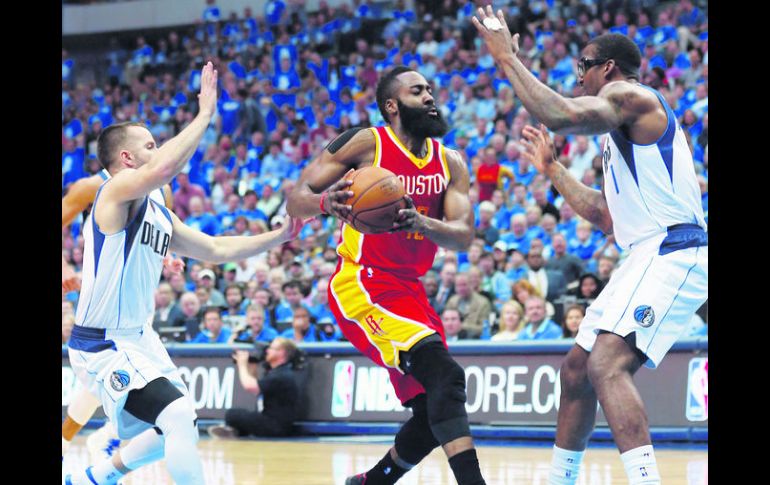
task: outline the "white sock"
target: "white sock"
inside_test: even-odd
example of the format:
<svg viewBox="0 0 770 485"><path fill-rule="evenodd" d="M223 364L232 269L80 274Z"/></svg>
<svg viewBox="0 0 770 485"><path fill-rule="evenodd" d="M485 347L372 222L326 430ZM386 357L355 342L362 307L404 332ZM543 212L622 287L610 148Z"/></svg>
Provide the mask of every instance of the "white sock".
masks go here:
<svg viewBox="0 0 770 485"><path fill-rule="evenodd" d="M70 446L71 442L67 440L65 440L62 436L62 456L64 456L68 450Z"/></svg>
<svg viewBox="0 0 770 485"><path fill-rule="evenodd" d="M621 456L630 485L661 485L661 480L652 445L647 445L638 447L621 454Z"/></svg>
<svg viewBox="0 0 770 485"><path fill-rule="evenodd" d="M73 485L92 485L96 483L100 485L113 485L123 474L115 468L110 457L93 466L87 468L71 475L71 480Z"/></svg>
<svg viewBox="0 0 770 485"><path fill-rule="evenodd" d="M574 451L562 449L554 445L548 485L574 485L577 480L579 470L585 451Z"/></svg>
<svg viewBox="0 0 770 485"><path fill-rule="evenodd" d="M175 483L190 485L204 485L203 469L200 457L197 450L198 430L195 424L196 416L190 404L190 400L185 397L180 397L163 409L157 418L155 423L162 431L165 444L164 449L164 455L166 460L167 468Z"/></svg>

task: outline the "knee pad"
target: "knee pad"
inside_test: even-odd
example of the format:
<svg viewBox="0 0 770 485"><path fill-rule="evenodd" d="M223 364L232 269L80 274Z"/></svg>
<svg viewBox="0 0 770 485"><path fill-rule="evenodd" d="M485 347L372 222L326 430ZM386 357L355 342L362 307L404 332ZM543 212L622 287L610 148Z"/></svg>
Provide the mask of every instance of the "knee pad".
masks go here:
<svg viewBox="0 0 770 485"><path fill-rule="evenodd" d="M197 443L199 436L197 425L197 417L188 400L183 397L170 403L161 411L156 420L157 428L160 429L162 435L167 437L173 434L177 434L182 433Z"/></svg>
<svg viewBox="0 0 770 485"><path fill-rule="evenodd" d="M142 388L131 390L129 393L124 406L124 410L130 413L137 418L149 423L154 424L162 411L171 403L184 396L180 390L173 385L169 380L164 377L160 377L150 382Z"/></svg>
<svg viewBox="0 0 770 485"><path fill-rule="evenodd" d="M395 447L398 457L406 463L398 463L403 468L409 469L418 463L434 449L440 444L434 436L429 424L427 409L427 398L425 394L421 394L411 400L410 403L414 415L403 425L396 435L395 440Z"/></svg>
<svg viewBox="0 0 770 485"><path fill-rule="evenodd" d="M429 423L435 437L442 445L459 437L470 436L470 432L465 405L467 398L465 390L465 377L464 370L451 357L442 343L432 342L418 349L411 358L411 374L426 388L427 402L426 406Z"/></svg>

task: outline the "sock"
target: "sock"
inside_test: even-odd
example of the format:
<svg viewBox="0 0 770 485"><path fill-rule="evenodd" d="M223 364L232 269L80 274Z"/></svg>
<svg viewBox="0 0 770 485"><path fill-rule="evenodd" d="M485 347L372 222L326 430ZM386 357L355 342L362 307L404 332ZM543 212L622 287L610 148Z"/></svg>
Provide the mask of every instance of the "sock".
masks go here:
<svg viewBox="0 0 770 485"><path fill-rule="evenodd" d="M115 468L110 457L93 466L87 468L71 475L71 481L72 485L92 485L95 483L99 485L113 485L123 474Z"/></svg>
<svg viewBox="0 0 770 485"><path fill-rule="evenodd" d="M126 468L133 470L163 458L164 452L164 438L154 429L150 429L143 432L134 438L124 447L120 451L120 458Z"/></svg>
<svg viewBox="0 0 770 485"><path fill-rule="evenodd" d="M621 459L624 465L629 481L629 485L660 485L661 480L652 445L647 445L638 447L621 454Z"/></svg>
<svg viewBox="0 0 770 485"><path fill-rule="evenodd" d="M577 480L579 470L585 451L574 451L562 449L554 445L548 485L574 485Z"/></svg>
<svg viewBox="0 0 770 485"><path fill-rule="evenodd" d="M366 472L366 485L392 485L414 466L400 460L397 464L392 458L389 450L385 455L373 468Z"/></svg>
<svg viewBox="0 0 770 485"><path fill-rule="evenodd" d="M62 436L62 457L65 455L69 448L71 443L69 440L65 440Z"/></svg>
<svg viewBox="0 0 770 485"><path fill-rule="evenodd" d="M197 449L198 431L195 421L196 417L188 398L180 397L171 403L162 410L155 421L156 425L161 429L165 441L164 452L167 468L175 483L190 485L204 485L204 480L202 463Z"/></svg>
<svg viewBox="0 0 770 485"><path fill-rule="evenodd" d="M486 485L481 473L477 455L475 448L471 448L455 455L449 458L449 464L459 485Z"/></svg>

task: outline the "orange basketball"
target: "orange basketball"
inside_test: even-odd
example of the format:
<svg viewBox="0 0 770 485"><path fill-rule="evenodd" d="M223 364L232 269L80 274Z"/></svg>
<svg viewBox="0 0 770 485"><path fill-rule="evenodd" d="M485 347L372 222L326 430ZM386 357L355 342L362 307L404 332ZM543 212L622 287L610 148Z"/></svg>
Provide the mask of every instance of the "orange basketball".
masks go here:
<svg viewBox="0 0 770 485"><path fill-rule="evenodd" d="M352 206L351 218L353 227L360 232L368 234L384 233L391 229L394 222L398 216L399 210L406 208L406 203L404 199L405 192L403 184L394 173L386 169L379 167L369 166L352 172L346 177L354 183L348 188L354 195L345 203Z"/></svg>

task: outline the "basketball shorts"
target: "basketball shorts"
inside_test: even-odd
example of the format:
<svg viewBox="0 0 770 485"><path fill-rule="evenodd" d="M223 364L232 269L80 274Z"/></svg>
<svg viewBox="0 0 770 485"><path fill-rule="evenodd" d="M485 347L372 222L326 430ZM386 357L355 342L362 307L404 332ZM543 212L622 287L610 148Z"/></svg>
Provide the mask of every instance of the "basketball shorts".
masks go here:
<svg viewBox="0 0 770 485"><path fill-rule="evenodd" d="M600 331L610 332L625 338L633 333L636 347L648 358L643 364L650 368L656 368L673 345L685 330L697 309L704 303L708 296L708 245L694 245L677 249L675 244L667 244L673 239L664 233L643 241L632 248L628 257L612 275L607 285L587 310L576 337L576 343L590 353Z"/></svg>
<svg viewBox="0 0 770 485"><path fill-rule="evenodd" d="M421 282L417 280L405 280L380 269L364 266L341 258L329 285L329 304L343 334L361 353L388 370L393 387L402 404L425 391L421 384L412 376L399 369L401 351L409 351L418 342L429 335L438 334L446 346L442 322L429 303Z"/></svg>
<svg viewBox="0 0 770 485"><path fill-rule="evenodd" d="M167 352L157 333L147 324L144 328L122 329L104 329L76 326L73 330L69 344L69 352L70 364L77 377L88 391L99 397L105 413L114 426L120 439L129 439L154 426L154 424L143 421L123 410L129 391L143 388L147 383L164 376L184 395L194 412L194 406L182 378Z"/></svg>

